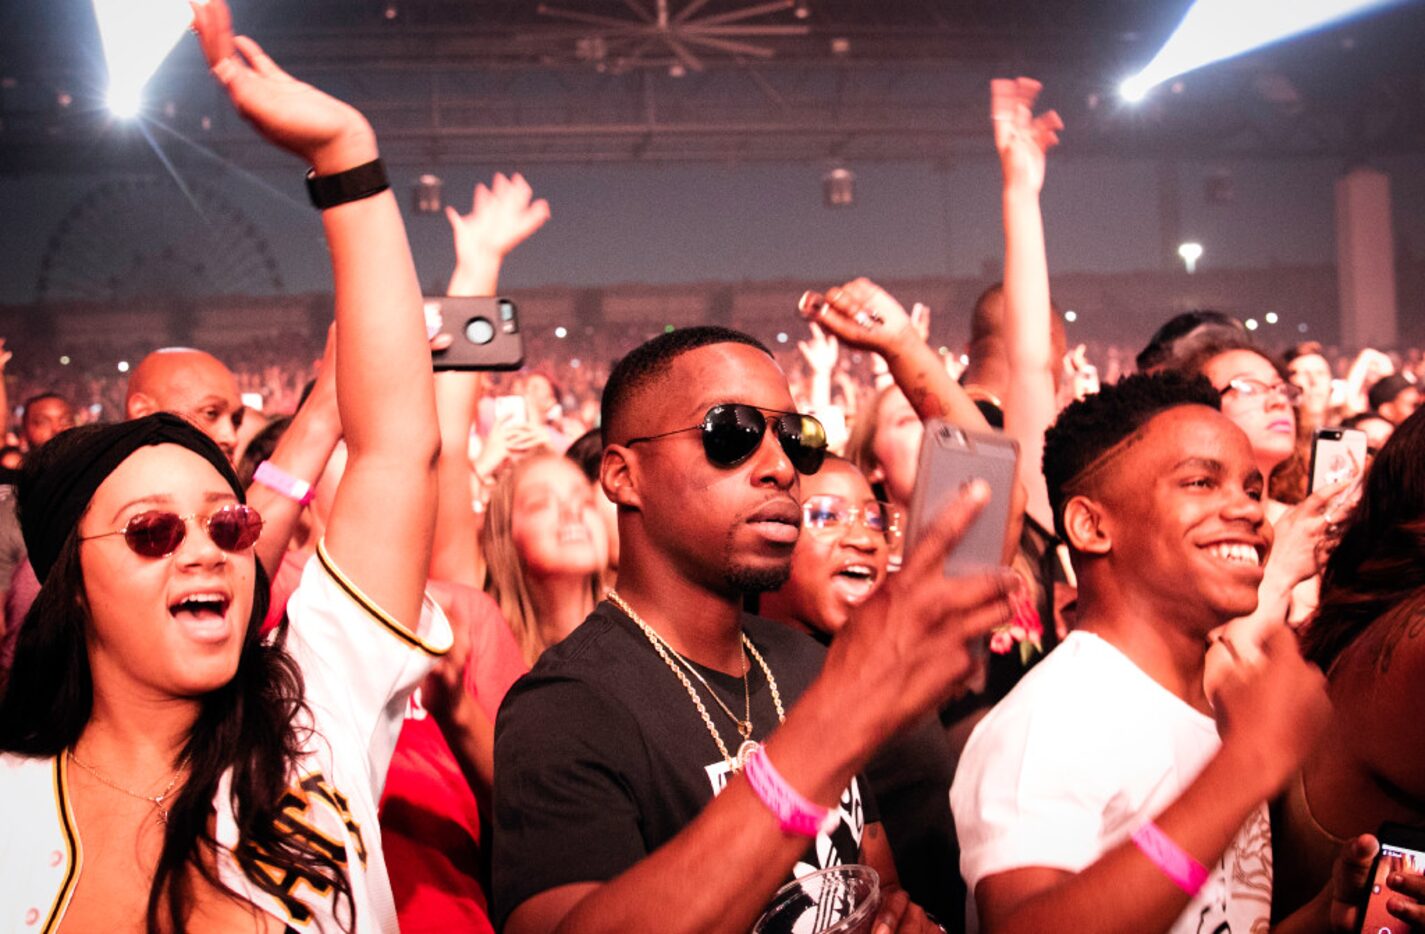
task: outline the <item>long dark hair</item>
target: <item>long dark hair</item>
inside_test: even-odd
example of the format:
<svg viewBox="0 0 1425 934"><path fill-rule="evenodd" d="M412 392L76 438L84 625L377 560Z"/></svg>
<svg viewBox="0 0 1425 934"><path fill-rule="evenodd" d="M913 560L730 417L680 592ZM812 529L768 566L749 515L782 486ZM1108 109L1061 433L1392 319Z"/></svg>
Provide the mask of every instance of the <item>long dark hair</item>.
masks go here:
<svg viewBox="0 0 1425 934"><path fill-rule="evenodd" d="M1304 635L1303 650L1308 658L1325 669L1376 620L1387 620L1383 652L1390 647L1425 605L1425 407L1398 427L1370 466L1361 499L1347 520L1322 573L1321 596L1317 611Z"/></svg>
<svg viewBox="0 0 1425 934"><path fill-rule="evenodd" d="M219 879L211 857L220 847L209 829L209 817L221 776L231 767L233 811L242 843L236 854L249 879L275 895L279 890L255 864L258 858L270 867L328 881L338 901L354 916L350 883L340 863L278 831L275 822L289 782L289 765L302 755L309 740L301 670L284 648L285 624L266 642L259 634L269 603L269 583L261 563L257 561L254 598L235 677L202 698L200 710L181 755L189 776L168 812L163 845L149 894L145 927L150 934L184 930L193 905L192 866L214 887L242 899ZM79 739L93 712L93 685L85 639L90 619L81 567L77 530L72 530L23 622L11 671L0 696L0 751L35 757L59 757Z"/></svg>

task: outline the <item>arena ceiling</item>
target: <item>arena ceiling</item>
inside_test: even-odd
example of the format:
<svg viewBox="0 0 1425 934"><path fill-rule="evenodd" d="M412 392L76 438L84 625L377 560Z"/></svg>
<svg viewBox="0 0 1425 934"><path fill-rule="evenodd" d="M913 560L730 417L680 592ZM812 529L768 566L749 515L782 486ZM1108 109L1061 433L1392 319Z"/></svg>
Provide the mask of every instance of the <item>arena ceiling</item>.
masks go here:
<svg viewBox="0 0 1425 934"><path fill-rule="evenodd" d="M293 72L347 98L372 116L389 161L407 165L694 161L835 163L903 160L947 163L988 153L986 81L995 74L1031 74L1046 81L1046 98L1070 123L1063 148L1072 154L1199 158L1337 156L1346 161L1425 150L1425 8L1418 0L1191 74L1135 108L1120 104L1113 90L1119 80L1146 62L1181 16L1188 0L590 0L233 0L238 23ZM253 169L279 160L232 116L207 79L191 40L183 42L150 85L148 119L135 126L118 123L102 108L104 65L88 0L9 0L0 7L0 173L66 172L135 165L154 159L155 143L175 162L216 157Z"/></svg>

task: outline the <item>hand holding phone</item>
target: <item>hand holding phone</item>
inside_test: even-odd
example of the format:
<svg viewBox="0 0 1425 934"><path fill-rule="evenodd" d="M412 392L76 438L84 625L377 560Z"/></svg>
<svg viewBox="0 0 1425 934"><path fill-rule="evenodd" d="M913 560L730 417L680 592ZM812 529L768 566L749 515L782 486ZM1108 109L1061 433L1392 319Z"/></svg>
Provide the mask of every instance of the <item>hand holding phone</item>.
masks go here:
<svg viewBox="0 0 1425 934"><path fill-rule="evenodd" d="M1310 492L1360 477L1366 463L1367 439L1365 432L1358 429L1338 428L1317 428L1313 434L1310 476Z"/></svg>
<svg viewBox="0 0 1425 934"><path fill-rule="evenodd" d="M1425 830L1396 823L1385 823L1377 832L1380 848L1367 881L1356 930L1357 934L1399 934L1419 930L1419 924L1425 923L1425 908L1419 903L1425 895L1425 879L1420 878L1425 871ZM1395 900L1414 901L1406 915L1413 918L1414 923L1391 911L1389 905ZM1389 880L1397 874L1404 877L1401 884L1391 885Z"/></svg>
<svg viewBox="0 0 1425 934"><path fill-rule="evenodd" d="M907 551L912 550L938 515L975 479L984 480L990 487L990 498L942 565L946 576L1001 566L1006 546L1018 449L1015 441L995 432L969 432L941 420L930 420L925 425L915 485L910 504L907 537Z"/></svg>

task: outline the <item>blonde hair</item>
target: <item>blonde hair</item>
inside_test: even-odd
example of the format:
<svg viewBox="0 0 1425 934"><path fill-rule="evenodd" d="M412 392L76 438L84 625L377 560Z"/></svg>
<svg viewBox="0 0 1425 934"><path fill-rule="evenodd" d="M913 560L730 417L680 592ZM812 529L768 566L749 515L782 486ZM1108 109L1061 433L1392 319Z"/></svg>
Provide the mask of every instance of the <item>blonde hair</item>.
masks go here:
<svg viewBox="0 0 1425 934"><path fill-rule="evenodd" d="M549 645L542 636L524 566L513 538L513 526L515 493L522 478L533 465L550 460L567 460L547 447L537 449L501 475L491 493L479 539L480 548L485 561L482 589L494 599L517 641L527 664L532 665ZM589 575L590 593L595 604L602 599L605 590L601 571Z"/></svg>

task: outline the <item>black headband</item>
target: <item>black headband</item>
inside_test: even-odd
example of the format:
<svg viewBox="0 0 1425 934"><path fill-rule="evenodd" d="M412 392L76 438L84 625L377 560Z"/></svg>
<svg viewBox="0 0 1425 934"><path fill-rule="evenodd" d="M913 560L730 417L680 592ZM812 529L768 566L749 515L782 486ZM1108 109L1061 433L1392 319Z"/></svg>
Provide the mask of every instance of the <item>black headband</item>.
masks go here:
<svg viewBox="0 0 1425 934"><path fill-rule="evenodd" d="M120 464L141 447L173 443L203 456L224 478L241 502L244 498L243 488L227 457L211 439L182 418L163 412L116 424L75 428L61 433L30 455L25 463L17 489L18 512L30 562L40 582L44 582L63 545L83 515L98 487Z"/></svg>

